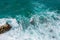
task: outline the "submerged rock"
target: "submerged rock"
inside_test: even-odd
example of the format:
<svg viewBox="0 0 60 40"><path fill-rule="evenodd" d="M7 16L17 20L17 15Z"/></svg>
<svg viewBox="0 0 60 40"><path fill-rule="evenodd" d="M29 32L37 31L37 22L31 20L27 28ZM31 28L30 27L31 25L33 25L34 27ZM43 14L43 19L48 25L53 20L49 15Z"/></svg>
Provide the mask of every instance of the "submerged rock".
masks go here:
<svg viewBox="0 0 60 40"><path fill-rule="evenodd" d="M11 28L11 26L7 23L1 26L0 27L0 34L4 33L10 30Z"/></svg>
<svg viewBox="0 0 60 40"><path fill-rule="evenodd" d="M33 26L35 24L33 16L30 20L30 22Z"/></svg>

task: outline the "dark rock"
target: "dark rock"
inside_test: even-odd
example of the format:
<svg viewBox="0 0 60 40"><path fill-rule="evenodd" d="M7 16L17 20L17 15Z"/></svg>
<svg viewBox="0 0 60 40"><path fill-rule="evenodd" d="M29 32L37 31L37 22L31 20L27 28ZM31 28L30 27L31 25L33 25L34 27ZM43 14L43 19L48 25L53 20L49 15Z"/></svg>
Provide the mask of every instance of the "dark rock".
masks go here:
<svg viewBox="0 0 60 40"><path fill-rule="evenodd" d="M34 19L35 18L31 18L30 22L33 26L35 24Z"/></svg>
<svg viewBox="0 0 60 40"><path fill-rule="evenodd" d="M0 34L4 33L10 30L11 28L11 26L7 23L1 26L0 27Z"/></svg>

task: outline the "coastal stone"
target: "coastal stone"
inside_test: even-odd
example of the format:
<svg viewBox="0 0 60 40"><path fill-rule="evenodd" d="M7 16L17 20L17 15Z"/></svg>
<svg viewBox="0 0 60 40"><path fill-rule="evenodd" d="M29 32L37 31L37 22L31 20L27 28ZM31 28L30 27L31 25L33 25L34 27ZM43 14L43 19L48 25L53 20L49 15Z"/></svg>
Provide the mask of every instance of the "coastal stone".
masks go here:
<svg viewBox="0 0 60 40"><path fill-rule="evenodd" d="M7 23L1 26L0 27L0 34L4 33L10 30L11 28L11 26Z"/></svg>
<svg viewBox="0 0 60 40"><path fill-rule="evenodd" d="M30 20L30 22L33 26L35 24L33 16Z"/></svg>

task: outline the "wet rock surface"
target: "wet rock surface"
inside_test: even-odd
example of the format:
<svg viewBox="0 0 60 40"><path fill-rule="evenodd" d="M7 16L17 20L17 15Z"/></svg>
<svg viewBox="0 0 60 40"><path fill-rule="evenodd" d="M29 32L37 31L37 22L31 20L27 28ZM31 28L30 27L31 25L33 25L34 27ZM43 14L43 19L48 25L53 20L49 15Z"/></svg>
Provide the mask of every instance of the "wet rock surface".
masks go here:
<svg viewBox="0 0 60 40"><path fill-rule="evenodd" d="M11 26L7 23L1 26L0 27L0 34L4 33L10 30L11 28Z"/></svg>

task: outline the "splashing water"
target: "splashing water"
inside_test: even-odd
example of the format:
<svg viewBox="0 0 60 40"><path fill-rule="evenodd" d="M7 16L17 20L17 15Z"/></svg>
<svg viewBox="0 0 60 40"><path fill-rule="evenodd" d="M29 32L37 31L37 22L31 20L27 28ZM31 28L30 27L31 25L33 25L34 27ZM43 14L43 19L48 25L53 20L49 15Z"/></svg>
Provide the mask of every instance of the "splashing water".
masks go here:
<svg viewBox="0 0 60 40"><path fill-rule="evenodd" d="M33 10L35 14L30 15L30 18L28 17L23 16L19 15L15 15L15 17L14 18L9 16L10 17L0 18L0 25L2 25L7 22L12 26L11 30L5 33L1 34L0 35L0 40L60 40L60 30L59 32L60 28L60 14L58 13L56 12L58 11L52 11L54 10L50 11L49 9L46 9L46 6L42 4L38 3L37 3L33 2L35 3L31 3L35 5L34 10ZM31 23L32 20L33 23ZM51 30L52 30L52 31L51 32Z"/></svg>

